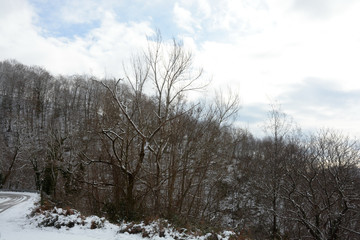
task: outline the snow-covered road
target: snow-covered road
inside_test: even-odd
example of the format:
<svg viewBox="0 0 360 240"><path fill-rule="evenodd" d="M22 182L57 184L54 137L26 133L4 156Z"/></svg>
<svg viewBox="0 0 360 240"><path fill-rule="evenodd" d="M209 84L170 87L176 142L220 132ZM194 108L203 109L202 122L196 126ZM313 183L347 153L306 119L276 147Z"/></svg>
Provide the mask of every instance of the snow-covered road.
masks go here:
<svg viewBox="0 0 360 240"><path fill-rule="evenodd" d="M0 192L0 213L1 213L7 209L18 204L28 200L30 197L31 196L21 193L16 193L18 194L6 192Z"/></svg>

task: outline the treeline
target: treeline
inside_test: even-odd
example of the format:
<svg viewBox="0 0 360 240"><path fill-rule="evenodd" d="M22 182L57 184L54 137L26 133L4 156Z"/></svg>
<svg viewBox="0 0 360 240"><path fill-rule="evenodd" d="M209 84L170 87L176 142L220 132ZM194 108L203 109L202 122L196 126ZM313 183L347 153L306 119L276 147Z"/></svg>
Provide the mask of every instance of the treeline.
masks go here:
<svg viewBox="0 0 360 240"><path fill-rule="evenodd" d="M305 136L291 124L276 106L270 109L265 138L256 138L246 130L231 125L230 117L238 111L238 97L224 99L219 95L213 102L193 103L186 100L186 93L204 87L197 82L202 73L193 68L192 55L174 40L172 44L163 43L159 38L149 42L149 46L143 54L133 58L124 70L124 77L118 80L97 79L91 76L53 76L42 68L26 66L15 61L0 62L0 179L0 187L7 189L32 189L41 191L43 200L48 199L60 206L70 206L90 214L106 215L112 221L143 219L162 217L182 226L209 226L235 230L240 236L255 239L360 239L360 198L359 143L334 131L324 130L310 136Z"/></svg>

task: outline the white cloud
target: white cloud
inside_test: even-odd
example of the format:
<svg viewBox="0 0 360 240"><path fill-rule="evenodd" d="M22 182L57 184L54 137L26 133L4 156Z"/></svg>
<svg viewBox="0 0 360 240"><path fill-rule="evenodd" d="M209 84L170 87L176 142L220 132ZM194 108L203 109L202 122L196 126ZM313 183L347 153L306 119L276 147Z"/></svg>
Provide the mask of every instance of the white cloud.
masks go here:
<svg viewBox="0 0 360 240"><path fill-rule="evenodd" d="M360 89L360 70L357 65L360 61L360 31L357 27L360 17L358 13L360 9L360 3L354 2L351 7L343 8L339 11L331 8L331 13L324 19L315 21L301 11L293 11L291 2L281 4L277 1L268 0L267 3L268 9L260 10L266 13L263 18L273 22L263 24L254 22L256 15L249 16L248 21L254 23L250 28L259 31L246 33L239 31L231 34L231 41L220 42L213 40L203 42L198 49L198 61L202 63L205 69L212 72L215 80L213 84L215 89L219 87L229 85L233 88L238 89L244 105L259 104L265 105L273 100L280 99L289 92L294 84L301 83L309 77L315 77L323 79L330 85L334 82L345 91L350 90ZM339 111L332 109L322 109L317 102L307 103L312 105L313 109L322 110L333 117L327 117L285 108L284 110L293 113L294 118L299 120L304 127L309 128L310 126L340 128L349 133L353 132L360 133L354 119L360 119L360 115L350 106L345 106ZM229 14L233 22L247 22L240 18L236 19L232 13L224 10L225 15L218 14L226 19L225 14ZM233 13L236 13L237 6L233 5ZM228 24L232 30L236 30ZM321 87L313 85L314 88ZM288 107L297 107L293 105Z"/></svg>
<svg viewBox="0 0 360 240"><path fill-rule="evenodd" d="M359 30L355 29L356 23L360 20L356 10L358 5L355 5L355 9L350 9L342 14L330 19L326 22L314 22L302 16L287 15L285 10L274 9L278 12L283 12L283 16L278 16L274 25L264 25L264 29L256 34L242 35L237 36L230 43L219 43L215 41L208 41L203 44L200 53L202 61L221 79L227 79L231 83L231 79L243 87L251 87L245 91L253 102L255 98L266 100L264 96L271 93L276 95L286 91L286 87L276 90L278 84L284 85L302 81L305 77L320 77L340 81L344 85L359 88L359 82L354 80L360 76L356 63L360 61L359 36ZM273 7L279 6L269 4L268 15L272 15Z"/></svg>
<svg viewBox="0 0 360 240"><path fill-rule="evenodd" d="M174 16L174 20L178 27L190 33L194 33L196 28L199 28L199 25L197 23L197 21L192 18L192 13L186 9L178 5L180 4L176 3L175 4L173 10Z"/></svg>
<svg viewBox="0 0 360 240"><path fill-rule="evenodd" d="M211 17L212 13L211 3L210 3L206 0L199 0L197 1L198 7L197 14L203 16L203 18L207 18Z"/></svg>
<svg viewBox="0 0 360 240"><path fill-rule="evenodd" d="M77 74L89 73L102 77L106 74L111 77L118 77L122 62L129 57L131 51L142 47L146 42L146 36L154 33L147 22L133 23L118 23L112 12L104 12L100 27L93 29L84 37L77 37L74 39L47 37L42 34L45 31L35 25L36 15L33 8L23 0L14 0L12 4L8 4L3 1L0 4L2 24L0 26L0 44L1 60L10 59L15 59L25 64L43 66L48 70L55 74Z"/></svg>
<svg viewBox="0 0 360 240"><path fill-rule="evenodd" d="M346 11L349 7L353 7L353 4L356 3L356 0L348 0L344 1L334 0L294 0L293 2L293 6L292 6L295 11L301 11L308 17L315 19L326 19L333 16L334 15L340 14L344 11Z"/></svg>
<svg viewBox="0 0 360 240"><path fill-rule="evenodd" d="M114 13L116 9L120 8L120 7L124 6L124 2L116 0L104 0L100 1L96 0L65 0L59 1L53 0L54 7L59 8L55 17L64 22L68 24L77 24L92 23L90 22L101 20L106 12L110 12Z"/></svg>
<svg viewBox="0 0 360 240"><path fill-rule="evenodd" d="M273 23L272 22L268 15L266 0L244 0L240 1L236 0L225 0L221 1L211 0L198 0L194 1L190 0L182 0L174 6L182 9L192 16L192 21L198 24L207 32L227 31L227 34L222 36L223 39L230 38L226 35L232 37L232 33L239 34L246 34L261 31L266 26Z"/></svg>

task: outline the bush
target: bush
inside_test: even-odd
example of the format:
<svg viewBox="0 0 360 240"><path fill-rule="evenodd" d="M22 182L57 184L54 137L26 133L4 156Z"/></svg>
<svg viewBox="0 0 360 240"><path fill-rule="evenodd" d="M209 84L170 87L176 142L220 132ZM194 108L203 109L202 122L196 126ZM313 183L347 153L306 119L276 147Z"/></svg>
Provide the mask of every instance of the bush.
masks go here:
<svg viewBox="0 0 360 240"><path fill-rule="evenodd" d="M54 227L59 229L63 227L69 228L73 228L75 226L82 226L86 228L92 229L103 228L106 219L97 217L98 216L85 217L79 212L73 209L68 208L64 209L55 207L49 210L48 207L37 207L32 213L29 217L32 217L35 222L36 222L38 227Z"/></svg>

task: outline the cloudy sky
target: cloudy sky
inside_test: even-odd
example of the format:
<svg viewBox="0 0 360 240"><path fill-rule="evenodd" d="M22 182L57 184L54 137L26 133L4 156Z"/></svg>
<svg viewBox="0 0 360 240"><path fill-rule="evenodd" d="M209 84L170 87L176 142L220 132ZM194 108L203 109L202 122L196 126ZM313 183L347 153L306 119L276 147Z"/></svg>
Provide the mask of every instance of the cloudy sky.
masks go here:
<svg viewBox="0 0 360 240"><path fill-rule="evenodd" d="M131 1L119 0L0 0L0 60L15 59L27 65L40 65L54 74L91 74L101 77L121 77L121 64L146 43L146 36L151 36L158 28L166 41L172 38L182 39L186 47L190 48L195 56L196 64L204 68L206 77L213 79L209 90L229 87L240 94L243 109L239 112L239 124L257 132L266 118L270 103L275 101L281 104L283 111L291 116L303 129L332 128L340 130L347 134L360 135L360 1L356 0L181 0L177 1L161 0L135 0Z"/></svg>

